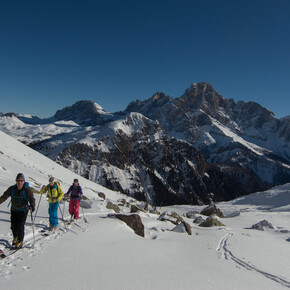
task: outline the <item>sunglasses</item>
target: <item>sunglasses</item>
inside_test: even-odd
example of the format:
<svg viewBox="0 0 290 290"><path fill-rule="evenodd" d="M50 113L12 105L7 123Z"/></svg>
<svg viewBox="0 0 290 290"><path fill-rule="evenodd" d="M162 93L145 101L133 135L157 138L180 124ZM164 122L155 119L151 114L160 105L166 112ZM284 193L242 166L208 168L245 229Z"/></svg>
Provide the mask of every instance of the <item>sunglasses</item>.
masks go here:
<svg viewBox="0 0 290 290"><path fill-rule="evenodd" d="M16 182L24 182L24 180L23 179L20 179L16 180Z"/></svg>

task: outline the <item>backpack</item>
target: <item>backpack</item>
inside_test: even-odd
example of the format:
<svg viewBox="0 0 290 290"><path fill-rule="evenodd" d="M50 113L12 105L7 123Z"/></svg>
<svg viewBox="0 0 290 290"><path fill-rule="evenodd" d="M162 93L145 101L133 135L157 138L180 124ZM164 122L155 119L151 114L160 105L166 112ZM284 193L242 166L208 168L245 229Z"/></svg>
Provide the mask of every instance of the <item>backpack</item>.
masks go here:
<svg viewBox="0 0 290 290"><path fill-rule="evenodd" d="M26 190L29 186L29 183L25 181L23 189L21 190L22 196L20 195L15 195L15 194L17 191L17 185L14 185L12 189L11 195L11 199L9 203L8 205L9 207L10 203L11 203L11 209L12 208L19 211L27 211L28 201L26 194ZM13 206L13 202L12 204L11 202L13 198L14 200L15 198L15 202L18 203L19 206L24 205L21 207L17 207ZM23 202L23 198L26 202L24 204Z"/></svg>

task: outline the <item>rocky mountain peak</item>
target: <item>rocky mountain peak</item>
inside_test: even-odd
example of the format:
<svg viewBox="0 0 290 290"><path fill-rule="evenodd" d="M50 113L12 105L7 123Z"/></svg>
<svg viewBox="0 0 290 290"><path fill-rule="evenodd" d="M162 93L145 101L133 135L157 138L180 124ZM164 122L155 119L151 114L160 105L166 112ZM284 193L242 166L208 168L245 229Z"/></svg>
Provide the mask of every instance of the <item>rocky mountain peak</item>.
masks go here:
<svg viewBox="0 0 290 290"><path fill-rule="evenodd" d="M127 112L139 112L145 115L146 116L150 115L150 113L157 111L163 106L167 103L171 101L172 99L171 97L161 92L156 92L152 97L147 100L143 101L137 100L135 102L131 102L126 109Z"/></svg>
<svg viewBox="0 0 290 290"><path fill-rule="evenodd" d="M192 83L188 89L187 88L183 96L186 97L194 97L199 95L203 95L207 94L211 95L218 92L216 92L211 84L207 82L202 82L198 83Z"/></svg>
<svg viewBox="0 0 290 290"><path fill-rule="evenodd" d="M72 120L79 124L83 125L88 124L93 125L102 124L108 120L112 120L112 114L105 112L103 108L94 101L83 100L77 102L71 106L68 106L62 109L57 111L54 117L57 120Z"/></svg>
<svg viewBox="0 0 290 290"><path fill-rule="evenodd" d="M179 99L176 99L176 104L184 110L187 111L190 109L201 110L212 116L215 115L216 111L221 107L225 108L229 107L232 100L227 100L217 93L211 84L206 82L201 82L199 83L192 83L191 85Z"/></svg>
<svg viewBox="0 0 290 290"><path fill-rule="evenodd" d="M9 117L17 117L17 115L13 112L8 112L10 113L5 113L4 116Z"/></svg>

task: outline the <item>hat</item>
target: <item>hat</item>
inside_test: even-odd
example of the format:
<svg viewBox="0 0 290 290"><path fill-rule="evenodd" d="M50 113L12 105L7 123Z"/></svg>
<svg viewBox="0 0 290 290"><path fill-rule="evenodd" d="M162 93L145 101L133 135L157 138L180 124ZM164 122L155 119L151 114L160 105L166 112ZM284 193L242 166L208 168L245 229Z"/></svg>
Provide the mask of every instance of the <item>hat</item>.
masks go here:
<svg viewBox="0 0 290 290"><path fill-rule="evenodd" d="M79 183L78 179L74 179L73 183L74 182L75 184L75 182Z"/></svg>
<svg viewBox="0 0 290 290"><path fill-rule="evenodd" d="M22 173L18 173L16 177L16 180L21 179L25 180L24 174Z"/></svg>
<svg viewBox="0 0 290 290"><path fill-rule="evenodd" d="M50 177L49 179L49 183L53 183L55 181L54 177Z"/></svg>

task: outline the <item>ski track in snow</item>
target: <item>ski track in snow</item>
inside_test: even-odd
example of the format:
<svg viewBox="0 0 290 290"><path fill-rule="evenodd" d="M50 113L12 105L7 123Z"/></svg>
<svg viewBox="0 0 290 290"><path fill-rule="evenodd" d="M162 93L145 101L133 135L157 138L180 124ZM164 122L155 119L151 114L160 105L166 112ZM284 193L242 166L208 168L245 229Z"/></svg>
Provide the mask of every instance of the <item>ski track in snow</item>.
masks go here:
<svg viewBox="0 0 290 290"><path fill-rule="evenodd" d="M221 239L216 249L220 258L228 260L229 259L233 260L236 263L240 266L246 269L251 271L255 271L261 274L265 277L280 284L282 286L286 286L284 287L290 288L290 281L285 280L285 279L280 277L261 270L254 266L249 263L243 261L239 258L234 255L228 248L227 243L230 238L234 235L232 232L227 231L226 235Z"/></svg>
<svg viewBox="0 0 290 290"><path fill-rule="evenodd" d="M8 233L4 238L0 240L0 248L5 252L6 258L1 259L0 262L1 267L0 274L0 279L8 279L14 274L14 270L21 268L22 270L29 271L31 267L24 265L20 267L19 264L23 262L27 256L33 257L42 252L42 250L48 246L48 242L50 243L68 233L78 234L80 232L84 232L95 224L87 222L85 216L99 216L103 214L97 213L88 213L79 218L78 222L74 222L69 225L64 225L63 219L59 219L59 227L56 232L50 233L46 236L42 235L44 233L40 232L46 227L45 224L40 223L35 225L35 244L32 231L28 233L25 237L24 244L23 248L19 250L13 250L8 248L11 246L9 240L13 238Z"/></svg>

